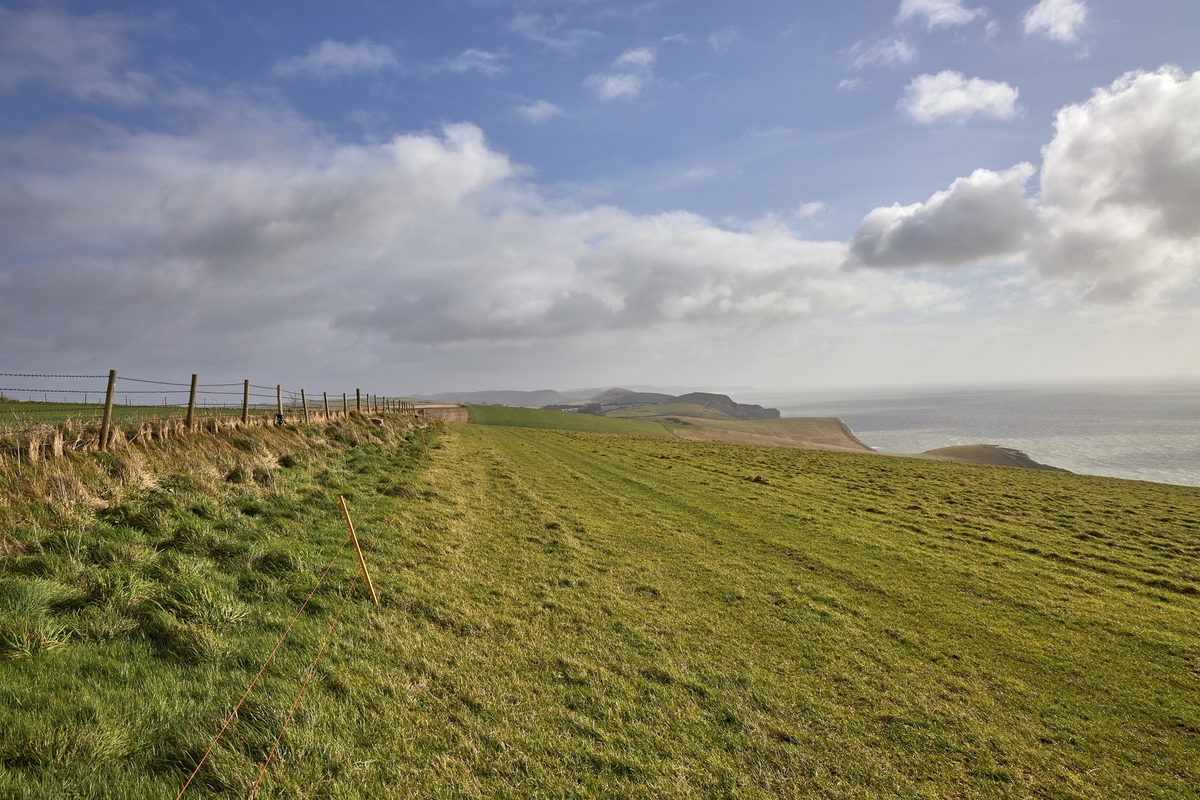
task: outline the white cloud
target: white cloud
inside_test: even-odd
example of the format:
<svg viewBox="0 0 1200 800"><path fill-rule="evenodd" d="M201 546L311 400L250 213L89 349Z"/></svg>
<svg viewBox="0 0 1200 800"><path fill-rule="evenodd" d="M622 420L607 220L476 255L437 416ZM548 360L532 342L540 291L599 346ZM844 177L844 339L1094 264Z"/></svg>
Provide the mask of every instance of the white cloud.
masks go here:
<svg viewBox="0 0 1200 800"><path fill-rule="evenodd" d="M916 314L957 301L957 291L899 273L843 271L844 243L806 241L770 219L732 231L686 211L641 216L608 206L564 209L544 199L472 124L451 125L437 134L406 134L378 144L337 144L294 118L245 120L230 114L188 134L107 129L103 144L46 138L0 138L0 259L0 340L27 353L90 354L101 341L114 349L171 331L171 361L253 351L253 362L299 373L404 357L461 346L482 354L504 351L511 360L530 342L586 341L590 336L657 337L663 329L754 330L843 315ZM119 315L93 313L95 308L121 308Z"/></svg>
<svg viewBox="0 0 1200 800"><path fill-rule="evenodd" d="M132 103L145 100L149 79L140 73L122 70L121 66L133 57L133 49L128 40L128 34L140 26L115 14L101 13L90 16L73 16L59 11L37 10L24 13L0 7L0 90L10 91L28 81L41 81L85 101L110 101Z"/></svg>
<svg viewBox="0 0 1200 800"><path fill-rule="evenodd" d="M1031 252L1031 261L1043 275L1087 282L1091 298L1108 302L1150 297L1188 280L1194 280L1200 267L1200 71L1188 77L1171 67L1152 73L1131 73L1097 91L1088 102L1063 108L1056 117L1056 136L1043 150L1041 185L1045 236Z"/></svg>
<svg viewBox="0 0 1200 800"><path fill-rule="evenodd" d="M860 69L871 66L879 66L892 67L910 63L918 57L917 48L903 38L893 38L879 41L869 47L860 42L850 49L850 53L854 58L852 63L855 68Z"/></svg>
<svg viewBox="0 0 1200 800"><path fill-rule="evenodd" d="M1035 171L1030 164L1022 164L1004 173L981 170L953 182L948 190L936 193L925 203L877 208L868 214L850 241L851 263L868 266L903 267L918 265L956 266L1022 252L1028 246L1028 238L1036 226L1036 213L1025 196L1024 186Z"/></svg>
<svg viewBox="0 0 1200 800"><path fill-rule="evenodd" d="M1200 277L1200 72L1187 76L1168 66L1154 73L1134 72L1095 92L1090 100L1058 111L1053 140L1043 148L1039 199L1026 201L1021 188L1029 172L1024 166L999 174L982 169L921 204L874 209L850 241L851 263L898 267L931 264L954 265L1019 254L1039 278L1081 290L1085 299L1106 303L1149 302Z"/></svg>
<svg viewBox="0 0 1200 800"><path fill-rule="evenodd" d="M585 79L584 85L592 90L601 100L611 100L621 98L634 98L640 94L645 83L652 75L656 54L652 48L642 47L626 50L612 62L612 71L592 74Z"/></svg>
<svg viewBox="0 0 1200 800"><path fill-rule="evenodd" d="M1024 31L1026 35L1041 34L1057 41L1070 44L1078 41L1080 32L1087 22L1088 8L1082 0L1041 0L1037 4L1029 9L1024 16Z"/></svg>
<svg viewBox="0 0 1200 800"><path fill-rule="evenodd" d="M656 57L655 51L648 47L628 49L614 60L613 67L619 69L646 70L654 64Z"/></svg>
<svg viewBox="0 0 1200 800"><path fill-rule="evenodd" d="M558 106L540 98L532 104L520 105L516 107L517 113L527 121L536 124L544 122L552 118L563 114L563 110Z"/></svg>
<svg viewBox="0 0 1200 800"><path fill-rule="evenodd" d="M717 31L711 32L707 38L708 45L718 54L725 54L733 44L740 37L737 30L733 25Z"/></svg>
<svg viewBox="0 0 1200 800"><path fill-rule="evenodd" d="M472 48L464 51L459 55L451 59L447 59L432 67L433 71L443 71L461 74L470 71L476 71L486 76L491 77L504 73L507 69L502 63L504 56L498 53Z"/></svg>
<svg viewBox="0 0 1200 800"><path fill-rule="evenodd" d="M943 71L936 75L924 74L913 79L897 104L919 122L925 124L947 121L962 124L975 115L1005 120L1012 119L1018 112L1018 90L1005 83L975 78L967 79L961 72Z"/></svg>
<svg viewBox="0 0 1200 800"><path fill-rule="evenodd" d="M814 201L801 204L794 213L794 216L801 219L808 219L816 216L826 211L828 207L826 203L819 201Z"/></svg>
<svg viewBox="0 0 1200 800"><path fill-rule="evenodd" d="M924 18L928 28L961 26L970 23L978 18L986 18L988 14L986 7L968 8L964 7L962 0L902 0L897 12L896 21L902 23L915 18Z"/></svg>
<svg viewBox="0 0 1200 800"><path fill-rule="evenodd" d="M849 91L857 89L866 84L862 78L851 78L849 79L844 79L837 84L837 89L845 91Z"/></svg>
<svg viewBox="0 0 1200 800"><path fill-rule="evenodd" d="M662 37L663 42L682 44L693 44L695 41L682 32Z"/></svg>
<svg viewBox="0 0 1200 800"><path fill-rule="evenodd" d="M590 75L584 80L584 85L593 90L601 100L610 100L625 97L633 98L640 94L643 83L642 76L626 73L600 73Z"/></svg>
<svg viewBox="0 0 1200 800"><path fill-rule="evenodd" d="M538 14L520 12L514 18L510 26L512 30L532 42L539 44L548 49L567 54L573 53L589 42L604 39L601 33L587 29L564 27L564 18L560 17L550 20Z"/></svg>
<svg viewBox="0 0 1200 800"><path fill-rule="evenodd" d="M370 73L399 66L398 62L390 46L372 43L365 38L353 44L331 40L326 40L312 47L306 55L289 58L275 63L273 70L276 74L285 76L306 75L327 79L355 74Z"/></svg>

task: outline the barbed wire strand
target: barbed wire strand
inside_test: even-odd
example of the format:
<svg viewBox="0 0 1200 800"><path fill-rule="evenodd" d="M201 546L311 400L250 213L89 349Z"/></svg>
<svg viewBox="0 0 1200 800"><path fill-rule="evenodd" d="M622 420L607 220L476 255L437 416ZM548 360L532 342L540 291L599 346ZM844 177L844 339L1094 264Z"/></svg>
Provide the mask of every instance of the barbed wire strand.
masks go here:
<svg viewBox="0 0 1200 800"><path fill-rule="evenodd" d="M0 373L0 377L21 377L44 378L90 379L103 379L108 377L108 375L78 375L56 374L41 374L19 373Z"/></svg>
<svg viewBox="0 0 1200 800"><path fill-rule="evenodd" d="M232 710L226 717L219 731L177 795L175 800L180 800L195 778L236 716L238 711L277 653L283 642L290 633L294 626L350 540L348 533L341 545L284 631Z"/></svg>
<svg viewBox="0 0 1200 800"><path fill-rule="evenodd" d="M361 578L361 574L356 574L345 594L336 614L329 627L287 714L280 730L246 800L253 800L282 741L283 737L314 674L318 663L328 644L345 608ZM367 554L372 556L394 516L401 496L398 492L389 509L388 514L380 524L378 534ZM405 490L411 479L411 473L400 487Z"/></svg>
<svg viewBox="0 0 1200 800"><path fill-rule="evenodd" d="M271 651L263 665L256 674L243 694L225 720L221 728L216 735L200 761L192 772L176 797L176 800L180 800L198 774L203 765L211 754L222 736L231 724L241 706L249 695L268 666L306 607L329 572L337 558L341 555L351 538L348 532L347 535L309 594ZM361 516L359 520L360 525L367 519L385 495L381 490L366 513ZM393 513L400 498L400 493L393 498L391 510ZM358 580L357 575L351 584L351 591ZM379 539L378 537L375 544L369 552L373 553ZM391 520L392 513L385 519L385 523ZM299 700L299 695L293 705L293 711ZM405 486L412 477L408 476L405 481ZM341 611L339 607L338 617L340 618ZM272 748L272 755L276 749ZM308 679L306 679L305 686L307 685ZM322 651L325 647L323 642ZM277 738L276 747L279 740ZM282 735L282 730L279 739Z"/></svg>

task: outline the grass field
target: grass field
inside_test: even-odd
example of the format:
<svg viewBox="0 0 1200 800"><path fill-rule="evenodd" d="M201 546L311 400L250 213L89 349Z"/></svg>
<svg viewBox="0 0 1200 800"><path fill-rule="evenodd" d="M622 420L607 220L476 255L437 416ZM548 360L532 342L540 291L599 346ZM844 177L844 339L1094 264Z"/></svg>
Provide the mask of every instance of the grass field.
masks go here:
<svg viewBox="0 0 1200 800"><path fill-rule="evenodd" d="M664 404L639 406L611 411L606 416L610 418L638 419L648 417L671 416L726 420L731 419L728 415L708 407L690 403L668 403Z"/></svg>
<svg viewBox="0 0 1200 800"><path fill-rule="evenodd" d="M362 525L382 608L354 599L265 783L267 797L526 797L530 796L741 797L1195 797L1200 768L1200 489L1004 468L525 427L496 413L506 424L450 426L422 467L412 432L359 428L264 431L258 444L210 446L203 458L248 477L236 481L157 455L140 468L163 473L155 488L140 488L133 468L103 457L81 481L94 496L107 486L116 503L39 513L31 475L4 478L3 625L35 613L52 644L0 663L0 796L171 797L342 536L333 500L351 492L353 507L395 505L396 521L381 538L378 515ZM196 796L245 796L338 600L325 590L203 774ZM342 560L335 584L344 589L354 563Z"/></svg>
<svg viewBox="0 0 1200 800"><path fill-rule="evenodd" d="M102 419L104 403L10 402L0 402L0 427L18 427L34 423L56 424L71 420L89 421ZM149 420L182 417L186 415L186 407L156 405L135 405L113 404L113 421L117 424L135 423ZM240 417L241 408L211 407L197 406L196 416ZM250 412L255 415L274 414L274 407L269 409L255 408Z"/></svg>
<svg viewBox="0 0 1200 800"><path fill-rule="evenodd" d="M481 425L579 431L653 437L671 437L670 431L660 423L634 419L624 419L586 414L504 406L469 405L470 422Z"/></svg>

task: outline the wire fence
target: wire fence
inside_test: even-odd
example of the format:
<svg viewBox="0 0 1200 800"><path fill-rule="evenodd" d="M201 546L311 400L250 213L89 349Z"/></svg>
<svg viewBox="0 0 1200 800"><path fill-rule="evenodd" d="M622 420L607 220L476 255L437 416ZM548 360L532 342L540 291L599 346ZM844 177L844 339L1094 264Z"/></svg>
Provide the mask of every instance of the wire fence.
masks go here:
<svg viewBox="0 0 1200 800"><path fill-rule="evenodd" d="M0 459L14 459L19 463L58 458L67 452L109 449L129 442L171 438L175 433L217 429L228 424L252 425L327 422L354 412L375 416L386 413L422 414L421 410L412 399L355 390L309 392L302 388L235 382L201 383L195 373L188 382L120 375L114 370L107 375L51 373L0 373Z"/></svg>
<svg viewBox="0 0 1200 800"><path fill-rule="evenodd" d="M243 382L202 383L193 375L193 381L177 381L111 374L25 373L0 372L0 427L6 428L71 421L85 422L102 418L110 402L112 419L119 422L146 421L182 415L223 416L239 413L246 415L328 416L353 410L374 413L412 410L412 401L408 398L365 393L358 386L352 391L324 391L309 393L299 388Z"/></svg>

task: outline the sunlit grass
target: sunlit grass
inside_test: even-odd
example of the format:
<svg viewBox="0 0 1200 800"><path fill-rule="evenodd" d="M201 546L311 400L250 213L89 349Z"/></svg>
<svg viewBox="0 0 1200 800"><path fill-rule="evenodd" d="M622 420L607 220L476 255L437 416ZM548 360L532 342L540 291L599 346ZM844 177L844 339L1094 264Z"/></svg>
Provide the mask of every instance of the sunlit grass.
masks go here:
<svg viewBox="0 0 1200 800"><path fill-rule="evenodd" d="M24 489L8 484L2 613L34 621L49 645L13 653L0 669L0 796L172 796L340 537L335 496L396 505L397 521L382 538L362 526L382 607L355 598L267 778L264 797L720 796L1191 797L1200 781L1200 623L1200 493L1197 489L983 466L505 426L451 426L419 467L420 445L401 433L348 428L346 442L315 431L285 432L287 466L241 484L207 475L200 464L61 525L15 517ZM347 559L206 770L195 796L245 796L354 565ZM83 476L93 495L104 482Z"/></svg>

